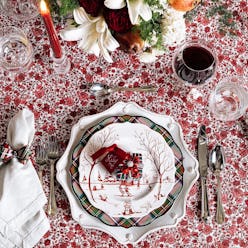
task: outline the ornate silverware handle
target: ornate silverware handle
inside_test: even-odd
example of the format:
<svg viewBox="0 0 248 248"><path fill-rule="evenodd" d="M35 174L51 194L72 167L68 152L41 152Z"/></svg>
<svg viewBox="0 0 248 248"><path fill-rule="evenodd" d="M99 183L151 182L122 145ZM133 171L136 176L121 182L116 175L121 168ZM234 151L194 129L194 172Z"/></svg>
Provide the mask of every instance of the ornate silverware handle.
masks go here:
<svg viewBox="0 0 248 248"><path fill-rule="evenodd" d="M216 221L218 224L222 224L224 222L225 216L225 215L222 203L221 185L220 178L220 172L218 172L220 171L216 172L217 182L217 206L216 217Z"/></svg>
<svg viewBox="0 0 248 248"><path fill-rule="evenodd" d="M43 174L41 169L39 169L38 172L38 176L42 186L43 188Z"/></svg>
<svg viewBox="0 0 248 248"><path fill-rule="evenodd" d="M206 179L205 177L201 177L201 218L206 222L207 222L209 215L208 196L207 193L206 183Z"/></svg>
<svg viewBox="0 0 248 248"><path fill-rule="evenodd" d="M50 190L48 202L48 214L52 216L54 216L57 212L57 208L55 196L54 183L55 169L54 167L56 159L50 159Z"/></svg>
<svg viewBox="0 0 248 248"><path fill-rule="evenodd" d="M123 87L116 87L111 90L113 91L129 91L144 92L154 92L158 90L158 88L153 86L147 85L149 86L135 87L131 88L125 87L127 88Z"/></svg>

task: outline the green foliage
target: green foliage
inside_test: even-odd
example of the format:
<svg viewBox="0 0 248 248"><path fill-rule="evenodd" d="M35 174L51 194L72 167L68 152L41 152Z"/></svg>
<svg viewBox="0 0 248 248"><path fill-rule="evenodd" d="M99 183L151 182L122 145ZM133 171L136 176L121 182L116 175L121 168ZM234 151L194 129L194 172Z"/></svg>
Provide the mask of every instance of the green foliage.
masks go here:
<svg viewBox="0 0 248 248"><path fill-rule="evenodd" d="M152 16L152 19L148 21L145 21L142 19L138 28L140 31L141 38L147 42L154 47L161 50L163 48L161 23L162 15L158 13L154 12ZM155 44L152 43L154 43L153 39L154 35L155 32L157 40ZM153 0L148 0L151 1Z"/></svg>
<svg viewBox="0 0 248 248"><path fill-rule="evenodd" d="M208 8L207 7L206 16L207 18L211 18L216 17L218 20L219 26L218 28L220 33L233 35L235 34L235 30L237 29L235 21L233 19L233 13L230 9L229 11L227 7L223 2L224 1L216 0L211 0L212 4L212 6ZM197 7L190 11L185 14L185 19L189 21L192 21L199 12L199 8L204 5L204 1L202 0L200 4Z"/></svg>
<svg viewBox="0 0 248 248"><path fill-rule="evenodd" d="M206 17L211 18L215 17L218 18L219 26L218 28L220 33L225 34L235 34L236 27L236 23L233 19L232 11L227 9L225 5L225 1L219 0L210 0L211 5L206 11ZM140 26L136 28L140 30L142 39L146 40L149 44L153 44L152 39L154 35L155 30L157 38L156 48L163 48L162 42L162 38L161 21L162 16L154 11L152 20L148 21L141 20ZM58 6L58 0L47 0L50 5L52 10L59 16L64 16L70 13L79 6L79 0L59 0L60 4ZM201 0L200 4L190 11L186 12L185 17L186 21L193 21L198 14L200 8L204 5L207 0ZM154 7L159 9L163 7L161 5L159 0L144 0L149 6Z"/></svg>
<svg viewBox="0 0 248 248"><path fill-rule="evenodd" d="M236 24L233 19L233 15L232 11L228 10L226 6L222 5L215 5L207 11L207 17L210 18L217 15L218 16L220 17L218 18L219 24L219 29L220 33L224 34L228 33L230 34L234 34L233 32L236 28ZM220 2L217 0L212 0L212 1L216 2Z"/></svg>
<svg viewBox="0 0 248 248"><path fill-rule="evenodd" d="M150 6L160 6L160 1L158 0L144 0L144 2L148 4Z"/></svg>
<svg viewBox="0 0 248 248"><path fill-rule="evenodd" d="M49 0L51 7L54 12L60 16L64 16L70 13L76 8L80 5L79 4L78 0L60 0L60 4L57 3L57 0Z"/></svg>
<svg viewBox="0 0 248 248"><path fill-rule="evenodd" d="M199 11L199 7L200 9L202 5L202 1L200 5L199 3L195 8L190 11L188 11L184 14L184 18L188 21L190 22L194 20L194 18L198 15Z"/></svg>

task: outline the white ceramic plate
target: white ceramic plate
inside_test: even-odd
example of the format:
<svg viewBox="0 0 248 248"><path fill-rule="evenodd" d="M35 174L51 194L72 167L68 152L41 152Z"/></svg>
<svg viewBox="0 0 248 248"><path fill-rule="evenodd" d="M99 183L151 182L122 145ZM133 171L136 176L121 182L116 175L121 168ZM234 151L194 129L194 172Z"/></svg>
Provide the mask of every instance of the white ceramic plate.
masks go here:
<svg viewBox="0 0 248 248"><path fill-rule="evenodd" d="M63 155L57 163L57 179L64 189L69 200L73 219L77 221L82 227L101 230L111 235L122 244L134 244L138 242L148 234L153 231L163 228L173 227L184 217L186 209L186 201L188 193L194 183L198 178L198 163L188 150L183 138L181 127L170 116L161 115L148 111L134 103L127 103L119 102L107 110L101 113L81 118L77 124L73 126L69 143ZM81 207L80 203L75 196L71 186L71 178L69 171L71 164L71 158L73 150L80 140L82 135L85 131L105 118L112 116L120 116L123 115L143 116L149 119L168 130L173 137L176 143L182 152L184 160L183 161L184 170L183 179L183 187L171 208L163 215L155 220L150 225L126 228L119 226L110 226L105 224L98 219L91 215Z"/></svg>
<svg viewBox="0 0 248 248"><path fill-rule="evenodd" d="M79 182L82 189L93 206L101 210L110 216L115 217L123 217L127 218L134 217L141 217L162 205L165 201L175 182L175 174L176 170L175 166L174 155L171 149L164 139L159 133L154 131L142 124L132 123L127 122L125 123L118 123L112 124L97 132L91 137L82 151L80 156L79 177ZM95 164L91 156L100 149L104 147L108 147L115 144L123 150L129 153L137 153L141 154L143 167L142 172L142 176L139 180L123 181L117 179L115 172L109 173L100 161Z"/></svg>
<svg viewBox="0 0 248 248"><path fill-rule="evenodd" d="M118 226L126 228L145 226L151 224L155 220L166 214L170 210L181 191L183 187L183 177L184 173L183 160L183 154L171 135L165 128L155 123L148 118L142 116L126 115L120 115L116 116L111 116L103 119L83 132L79 142L73 149L71 160L71 166L68 167L71 181L71 186L76 198L78 199L82 208L89 214L97 218L103 223L110 226ZM174 156L176 172L175 175L175 184L162 205L148 213L142 217L112 217L101 210L92 205L84 192L81 188L79 182L79 172L78 168L80 167L80 154L87 144L90 138L97 132L110 125L115 123L124 124L124 123L141 124L161 135L163 139L170 147L173 152ZM119 169L116 174L123 178L123 175L119 174ZM156 155L154 159L157 159Z"/></svg>

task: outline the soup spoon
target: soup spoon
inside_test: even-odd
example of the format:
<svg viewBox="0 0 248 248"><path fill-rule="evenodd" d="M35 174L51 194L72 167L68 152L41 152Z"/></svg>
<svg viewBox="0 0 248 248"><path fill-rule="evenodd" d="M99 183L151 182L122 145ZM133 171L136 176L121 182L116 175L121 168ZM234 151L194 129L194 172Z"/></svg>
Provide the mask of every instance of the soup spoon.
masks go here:
<svg viewBox="0 0 248 248"><path fill-rule="evenodd" d="M145 92L153 92L157 91L157 87L155 87L150 85L146 86L129 88L127 87L110 87L106 85L99 83L93 83L90 88L90 90L89 90L91 94L98 97L102 97L110 94L114 92L121 91L128 91Z"/></svg>
<svg viewBox="0 0 248 248"><path fill-rule="evenodd" d="M217 180L217 205L216 220L218 224L222 224L224 221L225 215L222 203L221 194L221 190L220 173L224 166L225 162L224 152L222 147L220 145L216 145L214 149L210 152L209 163L210 167L213 171L216 176Z"/></svg>

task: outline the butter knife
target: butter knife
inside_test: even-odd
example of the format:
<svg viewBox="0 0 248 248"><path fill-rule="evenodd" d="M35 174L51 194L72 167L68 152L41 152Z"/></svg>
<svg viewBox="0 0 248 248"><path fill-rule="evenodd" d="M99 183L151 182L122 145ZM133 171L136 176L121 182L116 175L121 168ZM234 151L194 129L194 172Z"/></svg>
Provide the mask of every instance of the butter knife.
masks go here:
<svg viewBox="0 0 248 248"><path fill-rule="evenodd" d="M199 167L201 186L201 218L206 222L209 216L208 196L207 193L206 183L208 171L208 149L207 144L206 129L205 125L201 125L198 137L198 155Z"/></svg>

